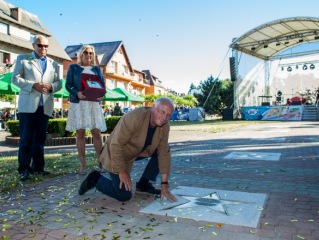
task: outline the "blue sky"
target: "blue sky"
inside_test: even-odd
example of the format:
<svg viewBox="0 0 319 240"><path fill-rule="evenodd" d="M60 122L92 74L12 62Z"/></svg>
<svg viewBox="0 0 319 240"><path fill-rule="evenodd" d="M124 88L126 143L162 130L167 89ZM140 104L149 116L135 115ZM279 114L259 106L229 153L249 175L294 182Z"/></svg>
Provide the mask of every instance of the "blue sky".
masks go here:
<svg viewBox="0 0 319 240"><path fill-rule="evenodd" d="M196 85L205 80L211 75L222 79L229 78L228 58L231 54L229 48L232 38L240 36L254 28L268 22L283 18L300 16L313 17L318 17L319 1L315 0L270 0L266 1L246 0L129 0L53 0L11 0L7 2L24 9L38 16L43 23L54 36L63 48L69 45L114 41L123 41L131 63L134 69L141 70L148 69L169 88L181 93L186 93L192 83ZM225 63L222 69L223 62L226 57Z"/></svg>

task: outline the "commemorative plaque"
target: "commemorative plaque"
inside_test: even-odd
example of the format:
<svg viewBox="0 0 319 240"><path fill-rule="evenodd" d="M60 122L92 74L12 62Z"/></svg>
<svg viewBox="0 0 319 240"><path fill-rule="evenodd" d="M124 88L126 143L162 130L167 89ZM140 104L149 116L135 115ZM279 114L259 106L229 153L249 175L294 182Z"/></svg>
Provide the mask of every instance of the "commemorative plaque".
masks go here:
<svg viewBox="0 0 319 240"><path fill-rule="evenodd" d="M97 75L82 73L81 76L81 90L85 96L86 98L82 100L91 101L96 101L98 102L97 98L99 98L105 95L106 91L105 86L103 86L99 75Z"/></svg>

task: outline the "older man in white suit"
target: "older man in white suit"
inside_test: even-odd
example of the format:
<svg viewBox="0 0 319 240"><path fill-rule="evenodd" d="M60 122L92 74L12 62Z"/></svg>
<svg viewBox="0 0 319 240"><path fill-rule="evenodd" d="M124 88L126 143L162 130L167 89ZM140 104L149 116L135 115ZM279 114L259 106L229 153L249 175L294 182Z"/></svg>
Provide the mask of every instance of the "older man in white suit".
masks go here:
<svg viewBox="0 0 319 240"><path fill-rule="evenodd" d="M30 178L29 174L38 174L47 175L51 173L44 170L44 146L49 117L53 115L54 99L53 93L61 89L61 84L59 74L58 64L53 60L46 56L49 45L46 37L38 34L34 39L33 44L34 52L27 54L22 54L18 56L16 62L12 77L12 82L20 88L18 107L19 117L20 142L18 155L20 180L24 181ZM32 167L30 165L32 158Z"/></svg>

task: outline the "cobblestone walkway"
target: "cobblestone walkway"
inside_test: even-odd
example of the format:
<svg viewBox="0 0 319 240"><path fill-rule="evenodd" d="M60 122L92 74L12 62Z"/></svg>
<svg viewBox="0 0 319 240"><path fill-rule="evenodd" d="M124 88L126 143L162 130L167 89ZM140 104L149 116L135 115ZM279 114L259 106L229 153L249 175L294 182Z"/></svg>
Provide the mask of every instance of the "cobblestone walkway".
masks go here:
<svg viewBox="0 0 319 240"><path fill-rule="evenodd" d="M182 186L216 189L249 193L262 193L267 195L265 205L257 210L261 211L259 222L256 228L244 227L240 225L222 224L217 221L206 222L180 217L147 214L139 212L155 200L151 197L136 195L128 202L122 203L92 190L81 196L76 193L83 177L78 175L69 175L48 180L37 185L27 184L23 187L23 191L0 194L0 222L3 229L0 233L1 239L142 239L185 240L205 239L232 240L319 240L319 137L318 124L314 122L270 122L263 124L250 125L229 132L219 133L179 132L173 131L170 136L172 155L172 172L170 178L170 189ZM132 181L136 182L145 167L146 161L139 161L133 166ZM0 147L2 154L16 153L17 149L2 145ZM261 157L277 153L279 160L274 161ZM224 158L231 153L244 154L239 158ZM244 156L248 152L261 159L251 159ZM66 151L76 151L74 147L60 148ZM46 152L56 152L57 148L46 148Z"/></svg>

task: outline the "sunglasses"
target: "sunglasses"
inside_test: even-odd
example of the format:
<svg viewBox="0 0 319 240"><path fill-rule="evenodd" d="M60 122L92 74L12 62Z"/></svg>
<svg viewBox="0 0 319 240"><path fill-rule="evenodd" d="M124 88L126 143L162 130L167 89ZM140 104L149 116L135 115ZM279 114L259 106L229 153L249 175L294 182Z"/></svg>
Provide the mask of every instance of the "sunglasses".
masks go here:
<svg viewBox="0 0 319 240"><path fill-rule="evenodd" d="M42 47L47 48L49 47L49 45L37 44L36 45L40 48L44 48Z"/></svg>
<svg viewBox="0 0 319 240"><path fill-rule="evenodd" d="M90 52L84 51L83 54L88 55L93 55L93 52Z"/></svg>

